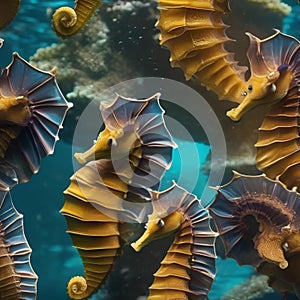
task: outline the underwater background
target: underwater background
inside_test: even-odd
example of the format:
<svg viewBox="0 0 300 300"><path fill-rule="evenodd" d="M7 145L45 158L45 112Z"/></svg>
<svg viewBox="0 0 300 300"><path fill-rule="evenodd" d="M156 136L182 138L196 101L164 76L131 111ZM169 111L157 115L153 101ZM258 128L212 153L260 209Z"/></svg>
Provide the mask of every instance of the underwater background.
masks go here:
<svg viewBox="0 0 300 300"><path fill-rule="evenodd" d="M66 119L60 140L57 144L54 154L43 160L40 171L28 183L19 185L11 192L14 203L18 211L24 215L25 231L29 244L33 251L31 257L33 267L38 276L38 300L55 299L59 300L68 299L66 292L66 285L71 276L83 274L81 259L74 248L66 231L65 219L59 212L63 204L63 192L69 184L69 178L74 172L73 165L72 132L76 124L76 118L81 113L75 108ZM79 96L78 88L70 87L72 76L60 71L60 66L65 60L53 62L56 52L51 57L51 53L42 60L43 52L38 58L37 49L49 47L54 43L61 43L86 47L93 46L95 29L89 31L69 42L58 39L51 26L51 16L55 8L66 5L73 6L73 1L22 0L19 13L9 27L0 31L0 37L4 39L4 44L1 50L1 67L7 66L11 60L11 54L16 51L25 59L42 68L47 60L50 65L58 65L58 81L60 85L60 73L65 76L62 79L62 92L78 107L84 107L97 92L93 91L87 96L88 90ZM137 63L130 68L133 56L129 49L134 53L143 47L141 40L155 36L155 32L143 27L142 20L145 20L145 26L153 23L153 19L144 19L145 10L141 9L141 16L137 17L129 10L124 9L120 18L125 25L128 18L128 27L124 28L127 33L125 38L118 22L114 18L108 19L109 13L103 16L103 20L107 22L108 29L99 28L101 39L111 39L118 47L107 49L105 42L97 46L98 57L89 57L94 60L100 59L109 60L90 74L89 81L105 77L105 84L94 84L99 89L104 88L123 80L131 78L135 75L162 76L168 75L167 67L158 67L159 58L150 51L151 43L156 43L153 38L145 47L143 54L147 61L139 54ZM152 276L165 253L162 248L167 249L171 240L164 243L156 242L136 255L128 245L116 265L107 282L99 293L93 296L93 299L120 299L139 300L146 299L147 288L152 280ZM217 276L209 296L211 300L224 299L283 299L280 294L272 291L260 277L256 275L252 267L246 266L240 267L234 260L218 258L217 265ZM193 192L200 196L207 180L207 174L201 167L190 164L181 165L181 159L174 149L175 158L171 169L167 172L165 180L173 179L180 172L186 172L187 186L190 174L199 174L198 185ZM300 8L296 1L286 1L293 8L289 15L280 17L283 31L300 39ZM114 61L109 57L111 49L118 49L118 56L127 56L127 62L122 61L121 69L124 73L108 77L107 67L112 69L120 67L119 60ZM201 136L196 144L200 158L201 166L205 165L209 159L209 145ZM176 139L181 155L189 156L190 146L188 142ZM112 3L106 2L108 12L112 10L112 14L120 13L121 9L113 9L114 5L119 8L123 1ZM76 49L70 47L70 52L63 55L77 55ZM163 58L168 65L168 54L166 50ZM78 87L86 85L86 82L79 82ZM274 17L266 15L270 23ZM82 46L78 41L85 38ZM148 8L148 2L141 2ZM96 67L98 60L91 64ZM137 68L140 72L135 74ZM155 6L155 1L150 5ZM291 296L287 299L295 299ZM75 76L79 76L75 71Z"/></svg>

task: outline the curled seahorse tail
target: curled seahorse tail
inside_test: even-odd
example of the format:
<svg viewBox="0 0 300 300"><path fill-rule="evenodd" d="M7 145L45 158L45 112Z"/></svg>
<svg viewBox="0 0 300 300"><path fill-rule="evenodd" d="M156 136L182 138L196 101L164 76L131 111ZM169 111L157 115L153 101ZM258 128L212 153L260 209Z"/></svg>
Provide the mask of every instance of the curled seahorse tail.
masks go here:
<svg viewBox="0 0 300 300"><path fill-rule="evenodd" d="M160 16L159 20L156 25L160 29L161 33L160 40L162 45L166 46L171 52L170 60L173 67L179 67L183 70L187 80L195 76L200 82L210 90L214 91L220 99L226 99L237 102L241 102L241 92L247 88L244 79L245 68L239 67L233 59L232 54L228 53L223 46L229 39L224 31L227 27L222 20L222 15L230 11L228 1L184 0L177 1L167 0L159 0Z"/></svg>
<svg viewBox="0 0 300 300"><path fill-rule="evenodd" d="M76 0L74 9L69 7L62 7L57 9L53 15L52 21L53 27L57 34L63 37L68 37L73 35L80 31L84 27L95 11L101 4L103 0Z"/></svg>
<svg viewBox="0 0 300 300"><path fill-rule="evenodd" d="M84 268L84 277L76 276L69 281L68 288L68 292L71 299L85 299L92 295L101 285L110 271L120 248L118 221L105 215L93 205L69 194L68 189L65 193L65 204L60 212L65 216L67 223L67 231L70 235L72 239L73 245L78 251L82 260Z"/></svg>

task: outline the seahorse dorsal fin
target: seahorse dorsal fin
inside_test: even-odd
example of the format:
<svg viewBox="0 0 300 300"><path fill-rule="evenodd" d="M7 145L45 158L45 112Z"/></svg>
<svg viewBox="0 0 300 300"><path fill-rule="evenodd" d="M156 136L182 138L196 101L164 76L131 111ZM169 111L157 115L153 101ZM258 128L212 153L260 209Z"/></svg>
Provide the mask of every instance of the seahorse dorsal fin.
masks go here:
<svg viewBox="0 0 300 300"><path fill-rule="evenodd" d="M282 33L279 30L275 29L275 34L262 40L261 40L250 33L246 33L250 40L250 44L247 53L247 55L250 65L251 76L265 76L270 73L275 71L282 65L288 65L290 62L292 56L296 50L299 46L299 41L293 37Z"/></svg>

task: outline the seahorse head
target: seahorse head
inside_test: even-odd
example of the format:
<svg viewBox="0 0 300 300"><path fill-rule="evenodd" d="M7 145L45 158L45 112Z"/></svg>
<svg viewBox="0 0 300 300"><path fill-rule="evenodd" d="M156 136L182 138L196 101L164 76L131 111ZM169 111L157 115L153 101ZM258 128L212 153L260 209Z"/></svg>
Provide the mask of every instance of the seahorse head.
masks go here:
<svg viewBox="0 0 300 300"><path fill-rule="evenodd" d="M250 39L250 44L247 54L250 66L251 75L247 83L247 90L241 91L241 97L239 106L226 113L232 120L237 121L242 117L244 113L261 104L273 104L283 99L287 94L292 85L292 82L295 78L295 65L297 60L295 54L299 48L299 42L295 39L278 31L275 34L263 40L261 40L249 33L247 33Z"/></svg>
<svg viewBox="0 0 300 300"><path fill-rule="evenodd" d="M122 137L124 136L124 131L122 129L112 130L105 128L98 136L98 137L93 146L85 152L83 153L75 153L75 157L80 164L84 164L88 162L93 160L104 159L111 159L111 157L112 149L118 145L118 140ZM127 148L125 146L124 148L124 152L128 152Z"/></svg>
<svg viewBox="0 0 300 300"><path fill-rule="evenodd" d="M32 113L29 107L29 103L28 99L24 96L12 96L8 97L2 96L0 93L0 124L16 125L21 126L26 126L30 119L32 115Z"/></svg>
<svg viewBox="0 0 300 300"><path fill-rule="evenodd" d="M248 89L241 92L243 99L239 106L227 112L227 116L231 118L234 121L238 121L246 112L259 105L264 104L273 104L279 101L284 98L287 93L289 89L290 84L293 78L292 74L288 71L288 66L282 66L277 70L273 71L264 76L257 76L255 75L251 76L247 83L248 83Z"/></svg>
<svg viewBox="0 0 300 300"><path fill-rule="evenodd" d="M183 214L177 211L175 211L163 218L160 218L158 214L155 212L151 215L149 215L149 220L146 226L146 230L142 236L135 242L131 244L135 251L139 251L145 246L154 240L162 238L171 234L177 231L184 220Z"/></svg>

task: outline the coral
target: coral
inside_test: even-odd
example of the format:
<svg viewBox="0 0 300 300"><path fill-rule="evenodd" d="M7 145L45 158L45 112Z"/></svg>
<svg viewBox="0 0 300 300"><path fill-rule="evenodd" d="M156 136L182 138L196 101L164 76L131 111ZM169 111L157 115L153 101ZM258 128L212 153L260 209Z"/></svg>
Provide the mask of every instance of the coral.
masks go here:
<svg viewBox="0 0 300 300"><path fill-rule="evenodd" d="M108 68L105 63L108 50L106 45L107 41L108 28L104 23L99 20L96 20L94 26L90 26L82 33L67 40L63 40L61 43L55 44L49 47L38 49L36 53L30 58L31 63L39 67L42 67L50 69L55 65L57 69L57 78L62 84L62 89L69 91L68 85L75 85L78 80L83 76L88 76L92 79L102 76L107 72Z"/></svg>
<svg viewBox="0 0 300 300"><path fill-rule="evenodd" d="M279 14L286 16L291 12L291 8L288 4L284 3L279 0L247 0L251 3L256 3L263 7L264 8Z"/></svg>
<svg viewBox="0 0 300 300"><path fill-rule="evenodd" d="M250 279L232 289L228 294L224 296L221 300L246 300L257 299L262 298L265 294L270 294L274 291L269 287L267 283L267 277L262 275L253 275Z"/></svg>

